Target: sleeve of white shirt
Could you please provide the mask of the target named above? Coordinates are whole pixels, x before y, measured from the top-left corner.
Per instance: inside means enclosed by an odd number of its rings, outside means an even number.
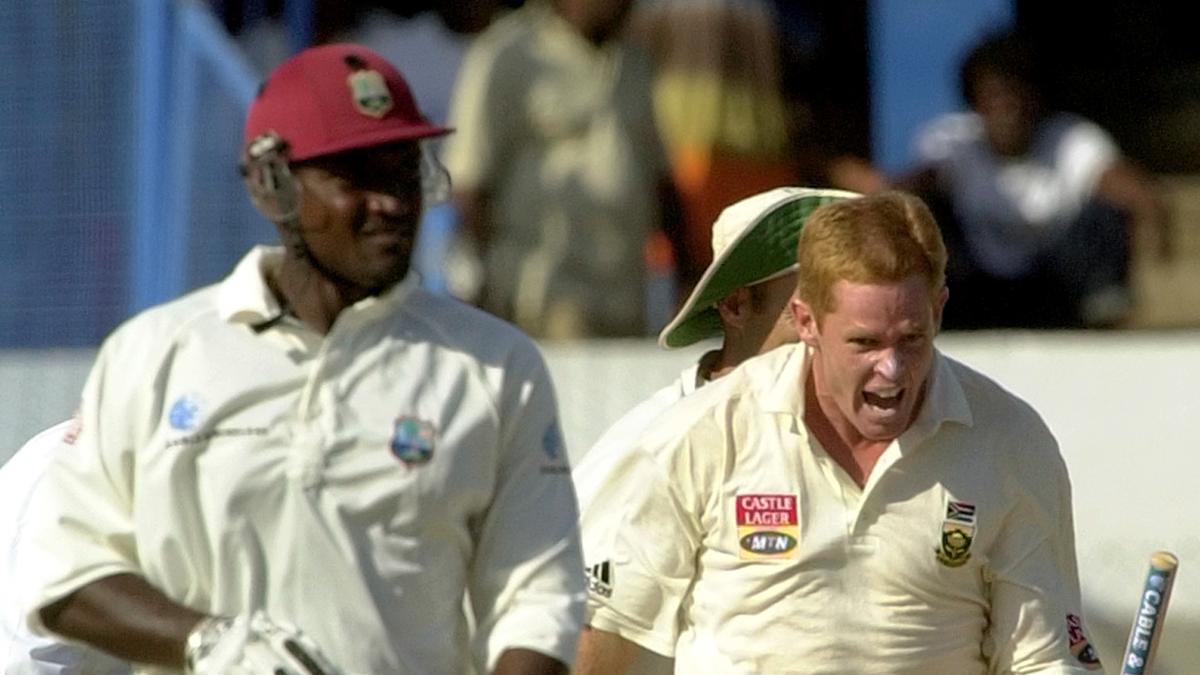
[[[549,655],[568,665],[573,664],[584,612],[585,584],[577,525],[577,505],[559,424],[553,388],[540,354],[532,346],[515,352],[503,371],[504,382],[498,408],[501,430],[496,484],[492,502],[478,530],[477,543],[468,592],[477,622],[474,650],[476,663],[490,673],[504,650],[521,647]]]
[[[146,356],[126,339],[118,349],[111,339],[101,351],[85,386],[80,409],[80,429],[75,442],[63,445],[48,465],[42,483],[33,500],[30,513],[28,567],[30,583],[27,589],[28,625],[40,635],[47,632],[40,619],[40,609],[97,580],[120,573],[139,573],[132,516],[133,446],[129,430],[136,426],[140,398],[135,393],[134,374],[113,364],[141,364]],[[114,351],[126,351],[124,359]]]
[[[940,166],[962,151],[965,147],[982,137],[982,125],[978,116],[969,112],[946,113],[935,118],[919,129],[912,142],[912,151],[919,166]]]
[[[1003,531],[992,554],[989,575],[991,582],[991,617],[989,633],[990,672],[998,675],[1035,673],[1046,674],[1096,672],[1099,662],[1090,666],[1078,653],[1088,646],[1083,625],[1073,526],[1069,477],[1055,444],[1051,441],[1047,456],[1031,461],[1026,458],[1018,462],[1021,476],[1014,481],[1019,494],[1016,506],[1007,516]]]
[[[683,396],[679,382],[675,382],[656,392],[620,417],[583,456],[573,469],[572,476],[579,502],[581,535],[585,564],[590,568],[611,559],[613,543],[623,510],[631,496],[630,491],[637,487],[626,474],[638,438],[660,415]]]
[[[704,447],[711,452],[712,446],[695,440],[692,433],[679,438],[680,431],[670,432],[671,424],[664,421],[661,429],[651,431],[609,479],[626,483],[622,493],[628,497],[614,540],[611,567],[611,595],[592,593],[589,598],[590,624],[593,628],[617,634],[645,648],[666,656],[673,656],[679,632],[680,610],[696,574],[695,559],[703,539],[702,513],[704,500],[693,487],[703,480],[692,481],[690,477],[705,473],[694,461],[693,447]],[[677,438],[659,447],[659,436]]]

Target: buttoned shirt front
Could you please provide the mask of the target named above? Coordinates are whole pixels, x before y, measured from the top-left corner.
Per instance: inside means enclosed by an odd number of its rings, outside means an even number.
[[[677,404],[642,438],[625,476],[635,481],[616,542],[607,597],[592,591],[590,624],[676,658],[676,672],[735,673],[930,673],[951,675],[1085,672],[1094,656],[1081,623],[1068,478],[1053,438],[1034,410],[983,376],[938,354],[923,407],[910,429],[887,448],[861,489],[823,449],[802,423],[806,349],[799,345],[759,356]]]
[[[259,248],[249,254],[225,282],[140,314],[105,342],[83,394],[81,435],[47,469],[48,506],[37,510],[35,595],[29,606],[42,607],[101,577],[127,572],[142,575],[174,600],[207,613],[232,615],[258,610],[300,626],[346,673],[463,673],[471,666],[487,672],[506,648],[525,647],[572,663],[582,612],[583,590],[574,498],[552,390],[541,356],[531,342],[510,327],[459,302],[423,292],[412,275],[393,289],[344,310],[324,337],[283,312],[263,279],[284,251]],[[463,594],[468,591],[476,625],[471,644]]]

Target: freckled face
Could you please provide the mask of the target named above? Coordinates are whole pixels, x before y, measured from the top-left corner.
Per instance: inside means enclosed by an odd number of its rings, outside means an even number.
[[[803,302],[796,300],[793,305],[801,337],[813,350],[812,375],[822,407],[833,423],[840,428],[851,427],[864,439],[879,441],[896,439],[912,424],[923,398],[923,389],[933,362],[935,337],[947,295],[944,289],[936,296],[922,279],[914,276],[897,283],[857,283],[839,280],[833,288],[833,307],[822,319],[819,326]]]

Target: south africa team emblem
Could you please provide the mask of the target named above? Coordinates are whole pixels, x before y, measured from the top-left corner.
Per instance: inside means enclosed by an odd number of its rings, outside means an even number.
[[[970,547],[973,540],[974,528],[954,523],[946,522],[943,526],[940,545],[940,549],[935,549],[938,560],[948,567],[959,567],[966,563],[971,556]]]
[[[948,567],[955,568],[964,565],[971,557],[970,548],[974,537],[976,520],[976,505],[967,502],[947,500],[939,547],[934,549],[938,561]]]
[[[413,417],[401,417],[396,420],[390,446],[392,454],[408,465],[425,463],[430,459],[435,449],[436,430],[431,422]]]

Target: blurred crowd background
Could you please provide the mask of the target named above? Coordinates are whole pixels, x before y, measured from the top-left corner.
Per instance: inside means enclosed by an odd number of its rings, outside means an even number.
[[[461,297],[517,323],[540,340],[650,336],[663,326],[710,260],[709,228],[721,207],[778,184],[829,186],[865,192],[893,187],[917,190],[934,205],[952,248],[950,329],[1155,329],[1200,326],[1200,49],[1184,6],[1163,0],[1044,3],[1027,0],[425,0],[47,0],[0,6],[0,176],[0,348],[95,347],[116,324],[142,308],[220,279],[250,244],[271,241],[273,230],[249,207],[236,168],[244,111],[265,71],[307,44],[351,40],[374,48],[402,68],[428,118],[458,129],[437,150],[454,180],[454,198],[427,213],[416,262],[427,287]]]

